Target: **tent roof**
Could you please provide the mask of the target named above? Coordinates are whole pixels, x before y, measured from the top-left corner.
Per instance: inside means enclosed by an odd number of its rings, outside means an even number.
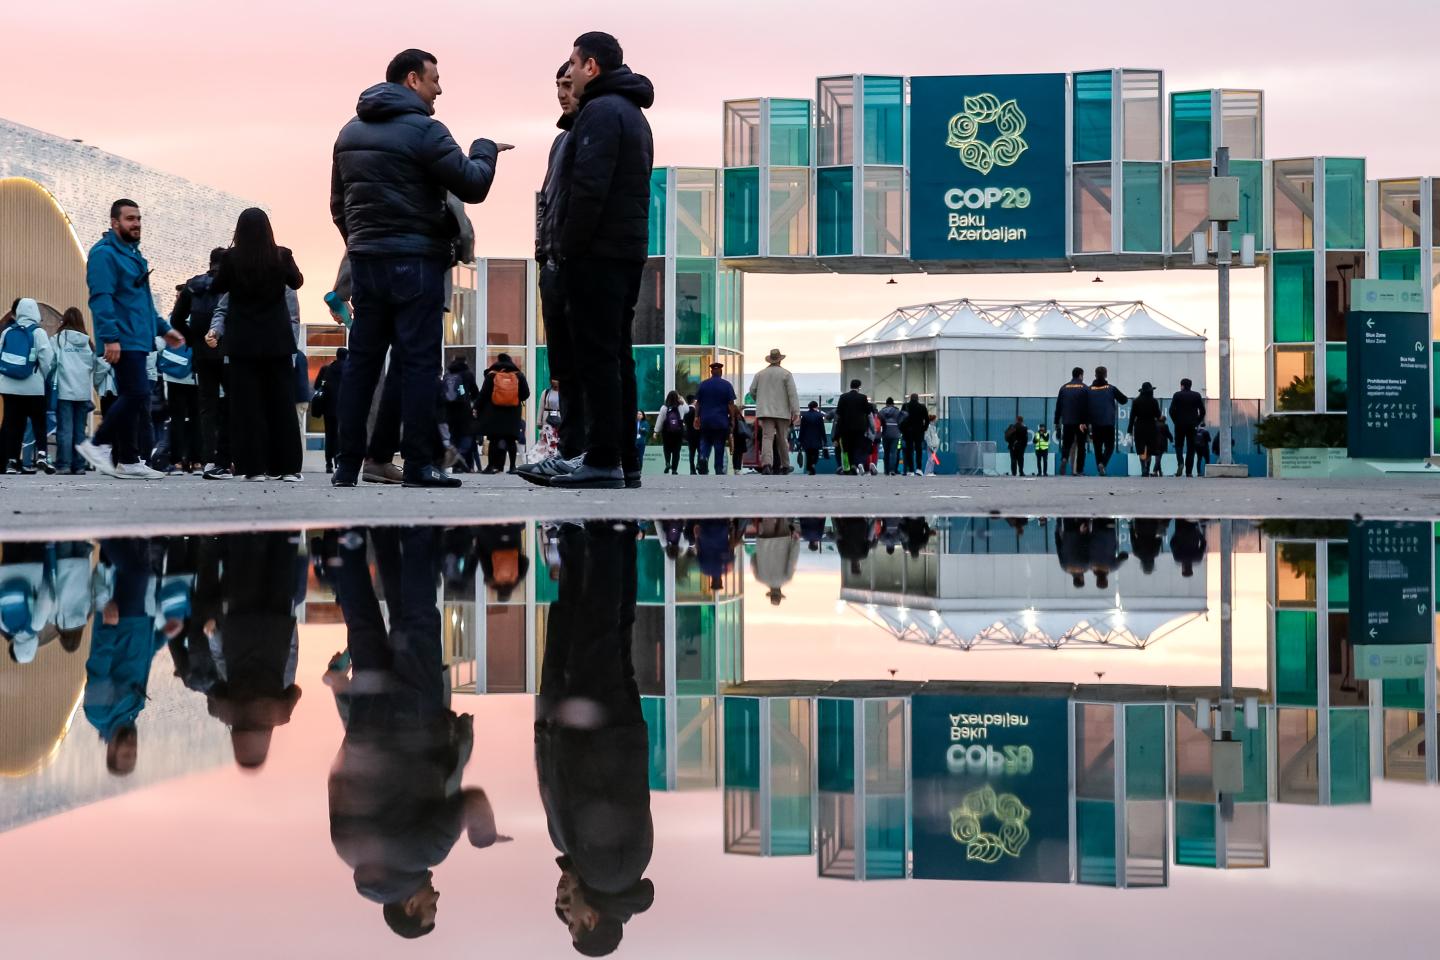
[[[979,301],[965,298],[898,308],[845,344],[852,347],[887,342],[927,339],[967,339],[1062,340],[1072,344],[1087,341],[1160,341],[1173,347],[1181,345],[1203,347],[1205,336],[1189,329],[1140,301],[1097,302],[1083,301]]]

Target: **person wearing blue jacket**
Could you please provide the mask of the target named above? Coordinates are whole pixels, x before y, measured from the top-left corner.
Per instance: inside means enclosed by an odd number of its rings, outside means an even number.
[[[1096,367],[1094,380],[1088,389],[1088,407],[1091,438],[1093,443],[1098,473],[1106,477],[1109,462],[1115,447],[1115,430],[1118,406],[1129,402],[1129,398],[1116,387],[1108,383],[1106,367]]]
[[[1057,397],[1054,416],[1054,426],[1061,439],[1061,461],[1056,471],[1057,475],[1064,475],[1068,466],[1076,477],[1084,473],[1086,444],[1085,433],[1089,419],[1089,403],[1083,368],[1077,367],[1072,369],[1072,378],[1060,387]]]
[[[183,339],[156,310],[150,286],[151,268],[139,248],[142,230],[140,209],[134,200],[119,199],[111,207],[111,228],[90,250],[86,269],[90,309],[95,326],[96,338],[106,362],[114,368],[117,397],[92,440],[79,445],[76,450],[101,473],[125,479],[160,479],[165,475],[143,464],[137,442],[150,406],[150,383],[147,377],[147,359],[158,335],[173,347],[183,345]]]
[[[115,539],[102,542],[102,562],[113,567],[113,589],[109,599],[101,605],[101,616],[93,631],[90,653],[86,665],[87,679],[83,707],[86,717],[105,743],[107,769],[115,776],[125,776],[134,771],[138,755],[137,718],[145,707],[152,661],[159,648],[153,607],[154,583],[146,539]]]
[[[4,358],[0,371],[0,395],[5,398],[3,419],[0,423],[0,474],[10,469],[20,473],[33,474],[37,468],[53,473],[46,459],[46,405],[47,383],[53,371],[55,355],[52,342],[40,324],[41,317],[37,302],[29,297],[15,301],[12,320],[0,330],[0,357]],[[31,427],[35,440],[35,467],[22,466],[22,448],[27,424]]]
[[[821,449],[825,446],[825,418],[816,401],[810,401],[807,410],[801,414],[798,439],[800,448],[804,454],[804,466],[809,475],[815,475]]]

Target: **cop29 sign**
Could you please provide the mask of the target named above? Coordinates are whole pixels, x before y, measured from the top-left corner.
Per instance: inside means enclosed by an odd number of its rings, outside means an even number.
[[[911,96],[911,258],[915,260],[1063,260],[1066,256],[1066,83],[1064,74],[912,77]]]

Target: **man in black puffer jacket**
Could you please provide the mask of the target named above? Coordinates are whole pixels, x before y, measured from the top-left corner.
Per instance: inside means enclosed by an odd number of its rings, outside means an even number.
[[[568,191],[560,233],[561,271],[577,356],[585,358],[577,371],[589,426],[584,464],[572,472],[553,476],[550,485],[571,488],[613,488],[639,485],[640,465],[633,440],[637,400],[631,329],[649,244],[650,181],[653,162],[653,139],[643,111],[654,103],[654,90],[650,81],[625,67],[620,44],[609,34],[593,32],[578,37],[572,54],[570,75],[580,107],[567,146],[562,171]]]
[[[386,82],[369,87],[359,98],[356,115],[342,130],[333,149],[331,215],[346,242],[353,279],[354,316],[340,414],[339,450],[331,483],[354,487],[365,455],[367,412],[387,350],[392,347],[401,372],[402,444],[405,486],[458,486],[460,481],[436,466],[436,392],[442,360],[442,316],[445,305],[445,277],[453,261],[458,224],[447,211],[446,191],[465,203],[482,203],[491,187],[500,146],[486,139],[475,140],[467,158],[444,125],[433,118],[434,102],[441,92],[435,56],[413,48],[396,55],[386,71]]]

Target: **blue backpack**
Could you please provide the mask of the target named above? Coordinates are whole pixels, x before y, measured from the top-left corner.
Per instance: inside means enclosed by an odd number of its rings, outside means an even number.
[[[157,360],[156,367],[160,374],[181,380],[188,379],[192,373],[192,349],[187,346],[175,347],[167,346],[160,350]]]
[[[19,380],[27,379],[35,373],[37,366],[34,326],[11,322],[0,336],[0,375]]]
[[[13,637],[31,631],[34,591],[30,581],[22,577],[14,577],[0,584],[0,627],[7,635]]]

